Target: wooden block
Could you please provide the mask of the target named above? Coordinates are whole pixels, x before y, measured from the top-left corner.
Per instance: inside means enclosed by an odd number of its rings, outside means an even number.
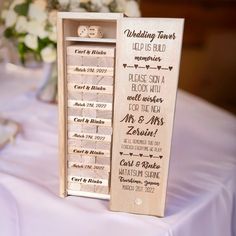
[[[113,46],[103,45],[99,44],[95,45],[81,44],[80,45],[76,45],[68,46],[67,49],[67,55],[82,56],[87,56],[99,58],[107,57],[114,58],[115,54],[115,47]]]
[[[68,82],[72,83],[76,83],[81,85],[84,84],[89,83],[93,83],[95,85],[103,85],[112,86],[113,84],[113,77],[111,76],[102,76],[96,75],[98,76],[88,75],[70,74],[68,74],[67,77]]]
[[[110,165],[110,158],[97,158],[96,160],[96,164],[106,165]]]
[[[104,76],[113,76],[114,72],[114,71],[113,67],[101,67],[93,66],[75,65],[67,65],[67,72],[68,74],[83,75],[87,75]]]
[[[96,146],[97,149],[108,150],[111,148],[111,143],[105,142],[98,142],[97,141]]]
[[[68,122],[72,124],[78,124],[76,125],[80,124],[87,125],[98,126],[99,124],[99,128],[102,128],[104,126],[111,127],[111,119],[103,119],[95,117],[90,117],[74,116],[68,116]]]
[[[71,139],[76,139],[88,141],[101,142],[107,142],[111,143],[111,135],[109,135],[93,133],[76,132],[72,131],[73,132],[68,132],[68,138]]]
[[[67,65],[78,65],[78,64],[82,65],[83,61],[82,59],[84,58],[80,56],[80,57],[73,55],[67,55]]]
[[[84,155],[88,156],[105,157],[110,157],[110,150],[103,149],[99,149],[87,148],[81,147],[78,145],[78,141],[72,140],[68,140],[68,152],[69,154],[73,154],[75,156],[79,156]]]
[[[82,81],[84,83],[79,82],[73,83],[68,83],[68,88],[69,92],[72,92],[77,94],[84,93],[95,93],[99,95],[104,94],[113,94],[113,89],[112,82],[110,86],[104,85],[97,85],[97,83],[95,83],[99,80],[96,77],[97,81],[93,82],[93,84],[87,84]]]
[[[94,170],[98,172],[102,172],[102,174],[106,174],[110,172],[110,167],[109,165],[105,166],[107,165],[91,164],[78,162],[74,162],[70,161],[69,160],[68,165],[69,168],[79,170],[79,169],[86,170],[88,169],[89,170],[93,169]]]
[[[88,156],[84,155],[76,156],[72,154],[69,154],[68,157],[68,168],[69,166],[70,168],[69,163],[81,163],[88,164],[95,163],[95,157],[93,156]]]
[[[109,171],[105,171],[90,169],[84,169],[68,168],[68,175],[75,176],[79,176],[77,175],[89,178],[104,179],[108,179],[109,177]],[[90,166],[95,164],[93,163],[88,163],[90,164],[86,164],[86,166],[90,165]]]
[[[109,94],[97,94],[97,101],[102,102],[108,103],[112,103],[113,101],[113,96]]]
[[[82,109],[98,110],[103,111],[111,111],[112,109],[112,103],[107,103],[92,101],[76,100],[71,99],[69,100],[68,101],[68,106],[69,108]]]
[[[105,67],[114,67],[114,58],[112,57],[98,57],[84,56],[68,55],[67,58],[67,65],[75,65],[73,66],[79,65],[88,66]]]
[[[105,110],[107,111],[101,110],[97,110],[97,117],[107,119],[112,119],[112,110]]]
[[[102,186],[108,186],[108,179],[103,179],[90,177],[78,176],[69,175],[68,178],[68,180],[70,183],[79,184],[93,185]]]
[[[99,196],[101,194],[107,195],[106,198],[108,198],[109,188],[106,186],[100,186],[92,185],[80,184],[68,182],[68,192],[71,193],[71,190],[75,193],[71,195],[83,196],[92,197],[100,198],[104,198]],[[93,193],[96,193],[96,195],[91,194]]]
[[[97,133],[100,134],[110,134],[111,136],[112,132],[112,128],[111,127],[107,127],[103,126],[105,127],[99,126],[97,130]]]
[[[82,125],[72,124],[69,123],[68,126],[68,130],[67,128],[68,133],[74,132],[81,133],[85,132],[88,133],[96,133],[97,131],[97,127],[95,126]]]

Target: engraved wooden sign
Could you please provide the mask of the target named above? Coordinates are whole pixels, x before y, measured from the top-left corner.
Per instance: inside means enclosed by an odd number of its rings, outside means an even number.
[[[181,19],[170,19],[124,18],[119,21],[117,33],[118,37],[116,65],[115,95],[114,110],[113,142],[112,155],[111,199],[110,206],[111,210],[151,215],[164,216],[169,162],[170,156],[171,140],[177,87],[184,21]]]

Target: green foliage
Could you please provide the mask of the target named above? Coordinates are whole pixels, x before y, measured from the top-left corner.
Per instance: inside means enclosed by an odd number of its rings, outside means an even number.
[[[9,38],[13,38],[18,39],[25,36],[27,34],[25,33],[20,33],[16,32],[14,27],[9,27],[5,29],[4,33],[4,37]]]
[[[49,10],[58,9],[60,8],[60,4],[59,4],[58,0],[51,0],[47,2],[47,7]]]
[[[113,0],[109,5],[108,7],[111,13],[112,12],[116,12],[117,8],[117,4],[116,0]]]
[[[25,3],[19,4],[14,7],[14,11],[19,15],[23,16],[27,16],[29,8],[29,2],[27,2]]]
[[[85,9],[87,12],[93,12],[94,10],[91,2],[90,1],[87,3],[80,3],[80,7]]]
[[[20,60],[22,63],[23,65],[25,62],[25,55],[27,52],[28,51],[27,48],[23,42],[19,42],[17,47],[20,58]]]
[[[57,45],[53,42],[47,37],[42,39],[39,38],[38,41],[38,49],[36,50],[40,51],[47,46],[51,44],[53,44],[55,46]]]
[[[7,38],[10,38],[14,36],[14,29],[11,27],[7,27],[9,28],[6,28],[4,32],[4,36]]]

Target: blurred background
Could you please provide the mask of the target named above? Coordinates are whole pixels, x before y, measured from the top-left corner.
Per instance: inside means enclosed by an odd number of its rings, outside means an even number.
[[[196,1],[198,0],[142,0],[139,1],[141,13],[143,17],[176,17],[185,18],[185,27],[183,47],[179,86],[182,89],[200,97],[235,114],[236,114],[236,58],[236,1],[214,0]],[[110,11],[116,11],[120,9],[129,15],[138,16],[140,13],[137,6],[138,1],[130,0],[121,0],[117,1],[109,0],[71,0],[49,1],[37,0],[38,7],[46,3],[49,7],[57,2],[64,4],[70,2],[71,4],[71,10],[75,10]],[[43,45],[51,46],[44,51],[46,63],[52,57],[56,46],[56,40],[54,27],[55,15],[55,10],[51,10],[51,19],[49,13],[49,19],[51,26],[51,39],[47,41],[39,41]],[[0,31],[1,38],[0,43],[0,58],[4,59],[3,53],[5,53],[4,48],[1,51],[1,41],[3,37],[3,27]],[[91,6],[96,6],[102,2],[106,2],[98,9],[92,9]],[[121,4],[117,9],[114,9],[114,2]],[[6,1],[0,0],[0,4],[1,10]],[[28,2],[25,0],[13,0],[16,2]],[[44,59],[41,51],[38,58]],[[60,10],[58,7],[50,7],[53,9]],[[12,51],[17,55],[17,53],[13,47]],[[80,2],[79,8],[75,9],[78,4]],[[24,24],[20,24],[21,30]],[[11,59],[14,55],[8,55]],[[90,1],[92,4],[86,6]],[[28,47],[32,47],[32,43]]]
[[[236,1],[216,0],[207,0],[203,1],[195,0],[160,0],[156,1],[148,0],[142,0],[141,5],[142,17],[181,17],[185,18],[185,27],[183,47],[179,86],[180,88],[205,99],[235,114],[236,114],[236,26]]]

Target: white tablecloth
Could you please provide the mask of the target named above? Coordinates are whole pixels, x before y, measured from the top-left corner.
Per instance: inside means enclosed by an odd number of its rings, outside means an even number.
[[[75,236],[97,235],[162,236],[229,236],[236,235],[236,118],[228,113],[184,92],[179,91],[178,96],[169,177],[167,196],[166,217],[162,218],[112,212],[108,210],[108,201],[75,197],[69,197],[62,199],[58,197],[59,182],[58,171],[58,159],[57,106],[39,102],[35,98],[35,89],[40,81],[41,71],[28,70],[24,71],[9,65],[5,67],[0,65],[0,115],[18,121],[22,126],[22,132],[16,139],[14,143],[6,146],[0,153],[0,236],[62,236],[66,235]]]

